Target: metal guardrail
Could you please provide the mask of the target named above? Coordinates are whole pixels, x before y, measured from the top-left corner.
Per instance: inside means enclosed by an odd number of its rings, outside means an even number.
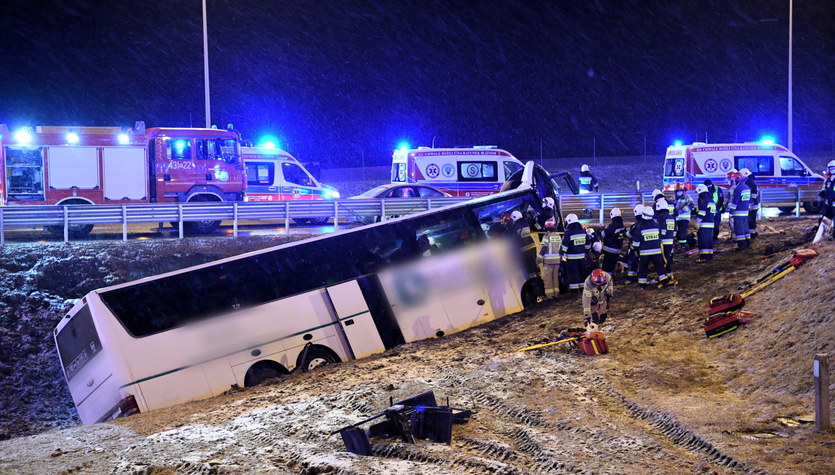
[[[139,223],[170,222],[178,224],[179,237],[183,238],[183,223],[198,221],[233,221],[233,236],[238,236],[238,222],[245,220],[284,220],[285,232],[289,233],[290,220],[294,218],[331,218],[337,231],[341,220],[367,221],[374,217],[400,216],[443,207],[470,199],[462,197],[448,198],[309,200],[262,202],[214,202],[111,205],[33,206],[0,206],[0,245],[5,245],[5,228],[12,226],[51,226],[63,228],[65,242],[69,240],[69,226],[93,224],[122,224],[122,238],[126,241],[128,224]],[[585,222],[604,224],[609,209],[619,206],[624,212],[639,203],[652,201],[651,190],[637,190],[630,192],[594,193],[578,195],[560,195],[559,202],[563,214],[576,213]],[[761,203],[765,206],[796,208],[794,215],[798,216],[803,203],[817,201],[817,191],[791,188],[764,188],[760,189]]]

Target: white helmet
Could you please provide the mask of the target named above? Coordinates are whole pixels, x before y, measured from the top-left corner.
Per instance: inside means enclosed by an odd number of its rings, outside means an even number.
[[[589,228],[586,228],[586,234],[589,236],[593,237],[595,234],[595,229],[591,227],[587,227]]]
[[[621,210],[618,208],[612,208],[610,212],[610,218],[619,217],[621,216]]]
[[[658,189],[654,189],[652,192],[652,196],[654,200],[656,197],[660,195],[663,197],[664,195],[662,191]]]
[[[743,178],[746,178],[751,175],[751,171],[747,168],[744,168],[739,172]]]
[[[511,213],[511,220],[514,222],[522,218],[523,215],[522,214],[520,211],[516,210]]]
[[[592,247],[594,252],[599,253],[602,251],[602,244],[599,240],[592,245]]]
[[[655,205],[655,209],[658,211],[665,210],[669,208],[669,205],[666,199],[662,198],[657,201]]]
[[[544,207],[553,209],[555,207],[555,203],[553,198],[551,197],[546,197],[544,198],[543,199],[543,205]]]
[[[653,211],[652,207],[647,206],[643,208],[642,214],[645,219],[653,219],[654,215],[654,211]]]
[[[827,165],[827,167],[830,171],[831,173],[833,170],[834,167],[835,169],[835,160],[831,160]]]
[[[572,213],[567,216],[566,216],[565,220],[566,224],[571,224],[580,222],[579,221],[577,215],[573,213]]]
[[[695,190],[697,194],[705,193],[708,192],[708,189],[706,185],[702,184],[701,184],[697,186]]]
[[[634,216],[637,217],[641,216],[642,212],[643,212],[644,206],[643,204],[637,204],[633,209]]]
[[[587,164],[583,164],[581,167],[581,172],[588,172],[590,170],[588,165]]]
[[[490,225],[487,223],[482,223],[480,226],[483,231],[485,232],[489,232],[490,228]]]

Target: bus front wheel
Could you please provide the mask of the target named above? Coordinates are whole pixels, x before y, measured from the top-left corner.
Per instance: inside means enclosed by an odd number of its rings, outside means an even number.
[[[298,367],[304,372],[308,372],[317,368],[340,362],[339,357],[333,351],[326,347],[318,345],[312,345],[300,354],[300,363]]]
[[[258,385],[270,379],[280,378],[281,377],[289,374],[289,372],[281,365],[273,361],[265,360],[256,363],[250,367],[245,376],[244,385],[246,387],[250,387]]]

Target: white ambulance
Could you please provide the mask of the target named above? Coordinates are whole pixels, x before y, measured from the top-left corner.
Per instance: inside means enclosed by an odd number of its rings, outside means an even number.
[[[673,191],[677,183],[683,183],[687,189],[693,189],[708,178],[718,185],[724,185],[727,173],[732,169],[740,170],[748,168],[756,178],[757,185],[761,188],[793,186],[803,190],[820,190],[824,181],[824,177],[814,172],[793,153],[783,146],[767,141],[762,142],[713,144],[698,142],[688,145],[675,145],[668,147],[665,158],[663,180],[665,190]],[[804,203],[805,209],[815,208],[816,203]]]
[[[477,146],[470,148],[440,148],[420,147],[416,149],[400,149],[394,151],[392,160],[391,183],[418,183],[432,186],[453,196],[474,197],[491,195],[499,192],[503,183],[515,172],[523,168],[524,164],[511,154],[494,146]]]

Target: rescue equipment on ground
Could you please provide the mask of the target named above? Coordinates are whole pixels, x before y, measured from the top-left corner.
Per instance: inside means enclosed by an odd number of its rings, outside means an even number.
[[[741,325],[748,322],[757,315],[750,312],[739,311],[733,312],[724,312],[711,315],[706,320],[703,327],[705,333],[708,338],[715,338],[735,330]]]
[[[568,343],[572,346],[579,348],[585,354],[591,356],[608,353],[609,348],[603,333],[598,331],[597,325],[592,323],[586,328],[576,328],[563,331],[554,341],[537,344],[518,349],[517,351],[527,351],[549,347],[564,343]]]

